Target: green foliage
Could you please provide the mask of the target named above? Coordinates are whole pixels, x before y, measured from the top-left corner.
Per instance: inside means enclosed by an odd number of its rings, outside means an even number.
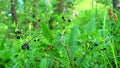
[[[96,30],[95,19],[94,18],[90,20],[90,21],[86,26],[86,31],[89,32],[94,32]]]
[[[52,33],[46,24],[41,22],[41,24],[42,30],[46,37],[52,39],[53,39],[53,37]]]
[[[48,59],[44,58],[41,60],[40,67],[40,68],[44,67],[42,68],[47,68],[47,60]]]
[[[12,18],[13,18],[11,14],[11,2],[8,0],[0,0],[0,53],[0,68],[114,68],[112,67],[119,68],[120,66],[120,60],[119,62],[120,56],[120,40],[119,42],[120,36],[120,29],[119,31],[120,25],[120,11],[112,12],[117,14],[118,20],[114,22],[114,18],[107,13],[110,6],[112,0],[96,0],[97,4],[94,5],[92,1],[86,0],[65,0],[67,7],[64,8],[70,8],[73,10],[68,10],[72,13],[61,12],[63,13],[59,14],[58,14],[54,12],[57,6],[58,2],[57,0],[50,0],[50,3],[48,3],[44,0],[20,0],[23,2],[19,2],[19,0],[16,0],[16,14],[18,21],[18,26],[15,25],[15,23]],[[76,5],[81,5],[81,3],[84,9],[77,7],[78,11],[73,9],[76,9]],[[88,4],[88,3],[92,3],[91,8],[87,9],[89,8],[87,7],[91,5],[86,6],[84,3]],[[77,13],[79,14],[75,15],[74,15],[73,11],[79,12]],[[107,4],[107,7],[104,7],[104,4]],[[52,24],[53,29],[50,29],[50,28]],[[21,39],[17,39],[18,35]],[[25,45],[25,49],[21,46]],[[18,34],[17,31],[21,31]],[[39,1],[35,3],[34,4],[35,1]],[[103,4],[98,4],[101,3]]]
[[[80,35],[80,31],[79,30],[78,25],[76,25],[71,29],[69,43],[68,47],[71,57],[72,61],[73,60],[79,47],[78,48],[79,44],[77,42]]]
[[[97,3],[101,3],[106,5],[110,5],[112,2],[112,0],[96,0]]]

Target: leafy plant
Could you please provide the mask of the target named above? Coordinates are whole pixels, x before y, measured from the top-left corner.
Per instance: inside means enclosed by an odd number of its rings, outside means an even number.
[[[96,2],[87,0],[68,0],[64,1],[48,0],[16,0],[15,4],[10,1],[8,0],[0,0],[0,5],[1,3],[0,10],[0,42],[0,68],[115,68],[113,67],[118,68],[120,67],[119,58],[120,60],[120,45],[119,47],[120,42],[119,40],[120,38],[119,33],[120,21],[119,19],[120,15],[119,11],[115,11],[115,12],[110,8],[112,3],[111,4],[111,0],[110,1],[106,0],[96,0]],[[17,19],[17,24],[16,26],[16,21],[14,21],[13,16],[14,12],[16,12],[15,16]],[[62,6],[60,6],[60,5],[59,3],[65,4],[61,8],[57,8]],[[60,10],[62,12],[57,13],[56,9]],[[109,13],[109,9],[112,13],[112,17]],[[11,7],[16,7],[12,11]],[[103,5],[107,3],[106,7]],[[114,19],[117,18],[116,20]]]

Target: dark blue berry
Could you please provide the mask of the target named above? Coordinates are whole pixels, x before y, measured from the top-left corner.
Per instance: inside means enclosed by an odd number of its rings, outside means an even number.
[[[20,36],[16,36],[17,39],[20,39]]]
[[[39,41],[39,39],[34,39],[34,42]]]
[[[30,49],[30,46],[28,44],[27,49]]]
[[[22,34],[22,32],[21,31],[17,31],[18,34]]]
[[[21,46],[22,49],[26,49],[26,46],[24,45]]]
[[[65,18],[66,17],[62,16],[62,19],[65,23]]]
[[[97,46],[98,46],[98,42],[95,42],[94,45]]]
[[[34,39],[34,43],[35,42],[38,40]]]
[[[68,18],[68,22],[71,22],[70,18],[69,20]]]
[[[74,60],[75,61],[78,59],[75,57]]]
[[[64,15],[63,17],[62,15],[62,19],[65,19]]]
[[[20,47],[23,49],[30,49],[30,47],[27,42],[25,43],[23,43],[25,44]]]
[[[103,51],[107,49],[105,48],[104,48],[100,50],[102,50]]]
[[[39,41],[39,39],[36,40]]]
[[[38,19],[38,22],[42,21],[40,20],[42,19]]]
[[[92,46],[90,49],[91,50],[93,50]]]

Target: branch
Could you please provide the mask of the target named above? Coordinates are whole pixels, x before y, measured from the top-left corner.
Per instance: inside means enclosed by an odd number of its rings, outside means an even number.
[[[74,65],[74,64],[71,60],[69,51],[68,50],[68,49],[65,44],[60,41],[60,42],[65,49],[67,53],[70,64],[71,68],[75,68]]]

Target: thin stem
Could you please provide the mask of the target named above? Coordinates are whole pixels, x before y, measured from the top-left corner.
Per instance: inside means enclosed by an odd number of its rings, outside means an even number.
[[[67,53],[70,64],[71,68],[75,68],[73,62],[71,61],[70,54],[68,50],[68,49],[65,44],[60,41],[60,42],[65,49]]]
[[[35,37],[31,37],[33,38],[31,39],[26,43],[29,43],[36,37],[38,36],[34,36]]]
[[[87,49],[80,62],[81,63],[88,53],[90,48],[92,47],[90,45]]]

